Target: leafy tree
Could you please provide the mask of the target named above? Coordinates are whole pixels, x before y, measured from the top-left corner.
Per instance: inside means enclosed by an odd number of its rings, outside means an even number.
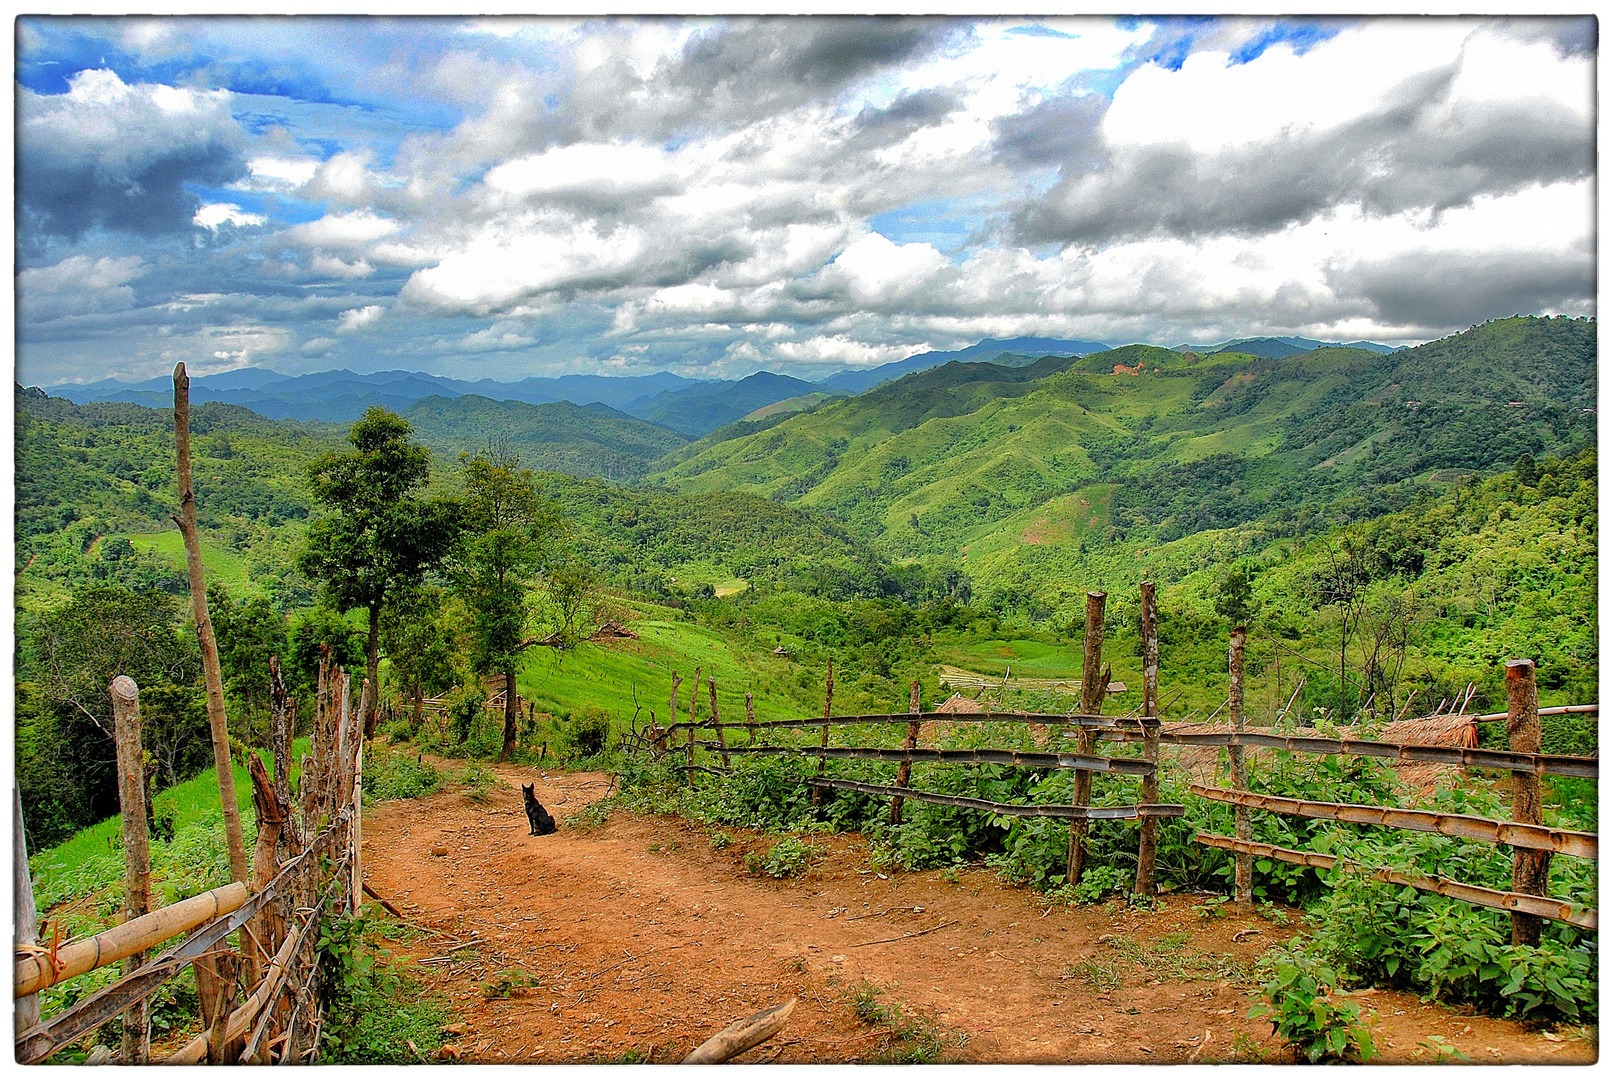
[[[441,563],[452,545],[458,523],[456,505],[449,499],[420,497],[429,477],[430,454],[426,448],[410,440],[411,426],[396,414],[374,406],[350,430],[351,451],[328,453],[310,464],[308,474],[314,500],[330,513],[310,523],[307,545],[298,560],[299,570],[321,585],[321,597],[336,611],[364,608],[368,617],[366,676],[372,689],[363,720],[366,734],[372,732],[377,709],[381,614],[397,591],[419,583],[429,569]]]
[[[516,740],[515,665],[520,652],[533,642],[523,639],[530,578],[542,567],[559,526],[558,518],[540,496],[532,471],[519,468],[519,456],[505,443],[496,443],[476,455],[462,455],[464,475],[463,532],[450,567],[456,589],[470,611],[471,662],[478,673],[503,672],[507,686],[501,760],[511,752]]]
[[[1220,582],[1219,594],[1215,604],[1215,611],[1227,619],[1233,626],[1246,625],[1254,615],[1259,605],[1253,594],[1253,575],[1246,564],[1240,563],[1229,570]]]
[[[244,719],[250,740],[253,718],[264,720],[262,745],[267,745],[268,733],[267,719],[271,706],[271,691],[268,661],[270,656],[287,657],[288,636],[285,615],[266,597],[254,594],[237,605],[222,585],[215,582],[208,586],[208,605],[218,645],[221,671],[226,691],[237,705],[232,714]]]
[[[295,618],[289,633],[290,662],[284,666],[284,674],[289,688],[302,695],[311,694],[316,687],[321,646],[329,648],[332,662],[350,670],[365,660],[365,637],[343,615],[326,606],[317,606]]]
[[[381,630],[383,644],[390,660],[391,673],[398,686],[413,703],[413,725],[418,726],[425,696],[449,689],[456,683],[454,624],[444,591],[437,586],[423,585],[399,593],[383,615]]]

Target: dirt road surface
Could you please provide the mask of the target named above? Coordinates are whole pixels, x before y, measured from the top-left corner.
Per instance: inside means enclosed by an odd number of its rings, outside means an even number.
[[[779,881],[747,870],[744,855],[768,850],[768,836],[619,812],[597,827],[567,827],[563,820],[607,793],[607,776],[499,766],[502,781],[479,802],[460,790],[378,805],[365,813],[366,880],[427,935],[395,948],[422,961],[428,988],[447,997],[455,1018],[445,1055],[465,1063],[674,1061],[732,1021],[794,996],[799,1003],[782,1033],[736,1060],[791,1063],[908,1060],[1029,1063],[1197,1063],[1292,1060],[1266,1023],[1247,1016],[1256,999],[1241,976],[1261,952],[1295,934],[1299,925],[1187,896],[1166,896],[1157,910],[1052,906],[982,870],[884,874],[872,869],[861,837],[818,836],[825,855],[808,874]],[[1353,998],[1375,1014],[1372,1024],[1380,1063],[1432,1063],[1448,1045],[1474,1063],[1590,1063],[1597,1057],[1595,1028],[1543,1030],[1422,1003],[1413,995],[1371,990]],[[539,798],[563,824],[555,836],[530,837],[518,784],[535,782]]]

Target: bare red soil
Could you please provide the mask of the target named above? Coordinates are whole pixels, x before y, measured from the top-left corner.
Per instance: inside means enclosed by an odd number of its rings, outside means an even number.
[[[713,848],[713,829],[680,820],[615,813],[601,826],[530,837],[517,784],[536,782],[538,796],[560,821],[606,793],[607,776],[497,767],[502,784],[480,803],[459,792],[380,804],[365,815],[366,880],[428,935],[396,948],[423,961],[428,988],[447,997],[456,1018],[447,1056],[466,1062],[676,1061],[729,1022],[794,996],[799,1003],[781,1034],[737,1059],[742,1062],[865,1062],[918,1048],[928,1060],[1031,1063],[1196,1063],[1293,1060],[1266,1022],[1246,1016],[1257,999],[1241,977],[1259,954],[1298,931],[1297,912],[1284,924],[1252,910],[1206,917],[1201,897],[1165,896],[1157,910],[1053,906],[982,871],[879,874],[859,836],[819,836],[825,855],[807,875],[779,881],[747,871],[744,854],[765,849],[770,839],[727,828],[731,843]],[[1355,998],[1370,1010],[1379,1063],[1435,1061],[1439,1037],[1474,1063],[1588,1064],[1597,1060],[1596,1029],[1541,1030],[1424,1003],[1404,992],[1368,991]],[[887,1009],[894,1007],[936,1038],[899,1040],[888,1023],[865,1023],[853,1005],[859,993]]]

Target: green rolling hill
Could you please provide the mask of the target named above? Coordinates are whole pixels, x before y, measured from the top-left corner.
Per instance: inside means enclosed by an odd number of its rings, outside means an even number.
[[[1495,321],[1420,348],[1386,353],[1332,346],[1277,359],[1228,352],[1189,359],[1169,350],[1131,346],[1078,359],[1048,357],[1026,367],[955,363],[916,374],[736,438],[692,444],[667,458],[652,479],[685,492],[744,491],[827,513],[895,557],[974,555],[970,573],[979,577],[983,553],[1076,542],[1157,543],[1266,517],[1290,522],[1334,501],[1368,514],[1385,512],[1407,479],[1442,479],[1509,466],[1522,453],[1556,453],[1595,441],[1595,324],[1587,320],[1521,318]]]

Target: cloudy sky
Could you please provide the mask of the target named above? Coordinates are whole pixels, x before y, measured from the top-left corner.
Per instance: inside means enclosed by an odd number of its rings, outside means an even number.
[[[195,374],[253,365],[282,371],[413,369],[476,379],[574,372],[735,377],[764,368],[810,378],[993,337],[1033,335],[1172,345],[1262,334],[1417,343],[1512,313],[1594,314],[1594,26],[1589,20],[687,19],[498,20],[21,18],[16,39],[18,378],[32,384],[159,376],[183,359]]]

